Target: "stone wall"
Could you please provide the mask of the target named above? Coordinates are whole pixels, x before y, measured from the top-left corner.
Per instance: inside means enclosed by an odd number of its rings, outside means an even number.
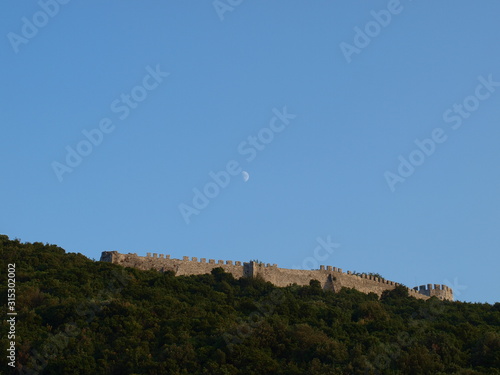
[[[202,258],[199,259],[194,257],[190,258],[185,256],[182,260],[170,258],[170,255],[159,254],[155,253],[147,253],[146,257],[137,256],[137,254],[121,254],[116,251],[110,252],[103,252],[100,260],[122,265],[126,267],[131,267],[144,270],[172,271],[178,276],[183,275],[193,275],[210,273],[213,268],[221,267],[227,272],[233,274],[236,279],[245,276],[252,276],[244,274],[244,266],[242,262],[236,261],[235,262],[228,260],[227,261]]]
[[[237,261],[208,259],[204,258],[190,258],[186,256],[182,259],[171,259],[169,255],[153,253],[148,253],[146,257],[137,256],[137,254],[121,254],[116,251],[102,253],[101,260],[121,265],[127,267],[132,267],[144,270],[172,271],[177,275],[193,275],[210,273],[215,267],[222,267],[227,273],[232,273],[235,278],[246,277],[259,277],[280,287],[284,287],[292,284],[303,285],[309,285],[310,280],[318,280],[323,288],[337,292],[343,288],[353,288],[365,293],[374,293],[380,296],[384,291],[393,289],[400,284],[368,275],[355,275],[349,271],[345,272],[340,268],[329,266],[320,266],[320,270],[303,270],[279,268],[275,265],[252,262],[244,263]],[[410,296],[424,300],[434,296],[444,300],[453,300],[453,290],[445,285],[433,284],[408,289]]]
[[[422,285],[413,289],[423,295],[431,297],[431,296],[435,296],[440,299],[445,300],[453,300],[453,293],[452,289],[445,285],[435,284],[428,284],[426,285]]]
[[[336,292],[343,288],[353,288],[365,293],[374,293],[381,296],[384,291],[393,289],[399,284],[391,281],[364,274],[360,276],[352,274],[350,271],[345,272],[340,268],[329,266],[320,266],[320,270],[302,270],[277,268],[277,266],[265,266],[262,264],[256,264],[252,262],[251,267],[253,268],[252,273],[254,277],[259,276],[277,286],[283,287],[294,283],[298,285],[309,285],[310,280],[314,279],[319,281],[323,289],[327,289]],[[409,289],[409,294],[414,297],[421,299],[428,299],[430,294],[422,294],[418,291],[414,289]]]

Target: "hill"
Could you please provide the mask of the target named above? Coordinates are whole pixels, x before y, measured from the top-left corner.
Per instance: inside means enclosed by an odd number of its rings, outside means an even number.
[[[1,269],[7,271],[7,265],[15,263],[16,272],[15,327],[16,361],[19,373],[66,374],[403,374],[500,374],[500,302],[493,305],[443,301],[434,297],[425,301],[410,297],[403,286],[381,295],[365,294],[352,289],[344,289],[337,293],[323,291],[318,282],[312,281],[310,285],[279,288],[263,280],[244,278],[238,279],[218,268],[206,275],[175,276],[170,272],[144,271],[91,260],[80,254],[68,253],[57,246],[39,243],[24,243],[0,235]],[[2,322],[2,350],[9,349],[8,323],[5,318]],[[3,280],[0,292],[4,317],[7,312],[8,288]],[[2,370],[7,374],[10,367],[5,365]]]

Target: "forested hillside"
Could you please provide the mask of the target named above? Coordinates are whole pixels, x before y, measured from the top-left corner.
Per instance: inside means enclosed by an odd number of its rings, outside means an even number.
[[[67,253],[57,246],[38,243],[24,243],[0,235],[2,275],[6,275],[7,264],[16,263],[16,342],[18,371],[22,373],[63,374],[356,374],[500,374],[500,302],[493,305],[440,301],[435,298],[425,301],[410,298],[403,287],[384,294],[380,301],[374,293],[368,295],[349,289],[336,293],[321,290],[317,281],[306,287],[292,286],[280,289],[258,279],[235,279],[220,268],[207,275],[176,277],[172,274],[137,270],[91,260],[80,254]],[[7,316],[7,276],[1,284],[2,316]],[[4,354],[9,347],[7,321],[3,318],[1,347]],[[2,372],[11,373],[3,355]]]

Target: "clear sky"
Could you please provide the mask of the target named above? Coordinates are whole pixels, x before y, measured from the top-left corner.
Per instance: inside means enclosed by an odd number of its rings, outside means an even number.
[[[429,283],[446,284],[455,289],[459,301],[500,302],[498,276],[500,233],[500,22],[500,3],[494,0],[474,1],[280,1],[88,1],[48,0],[25,2],[7,0],[1,13],[0,74],[2,135],[0,139],[0,232],[23,241],[49,242],[98,260],[102,251],[152,252],[241,261],[257,259],[287,268],[324,264],[360,272],[375,272],[411,287]],[[318,240],[337,244],[320,248]]]

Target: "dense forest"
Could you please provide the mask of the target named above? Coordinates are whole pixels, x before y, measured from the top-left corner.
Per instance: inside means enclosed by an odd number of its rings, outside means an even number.
[[[236,279],[219,268],[206,275],[176,277],[170,272],[143,271],[91,260],[80,254],[68,253],[57,246],[39,243],[24,243],[0,235],[1,267],[5,280],[8,263],[16,263],[16,369],[12,373],[37,374],[351,374],[500,374],[500,302],[493,305],[443,301],[434,298],[424,301],[411,298],[403,287],[385,293],[380,300],[376,294],[365,294],[347,288],[337,293],[322,290],[317,282],[312,281],[309,286],[278,288],[259,279]],[[8,324],[5,317],[2,321],[2,352],[9,348]],[[7,284],[1,281],[2,315],[6,317],[8,295]],[[3,354],[2,370],[5,375],[11,372]]]

